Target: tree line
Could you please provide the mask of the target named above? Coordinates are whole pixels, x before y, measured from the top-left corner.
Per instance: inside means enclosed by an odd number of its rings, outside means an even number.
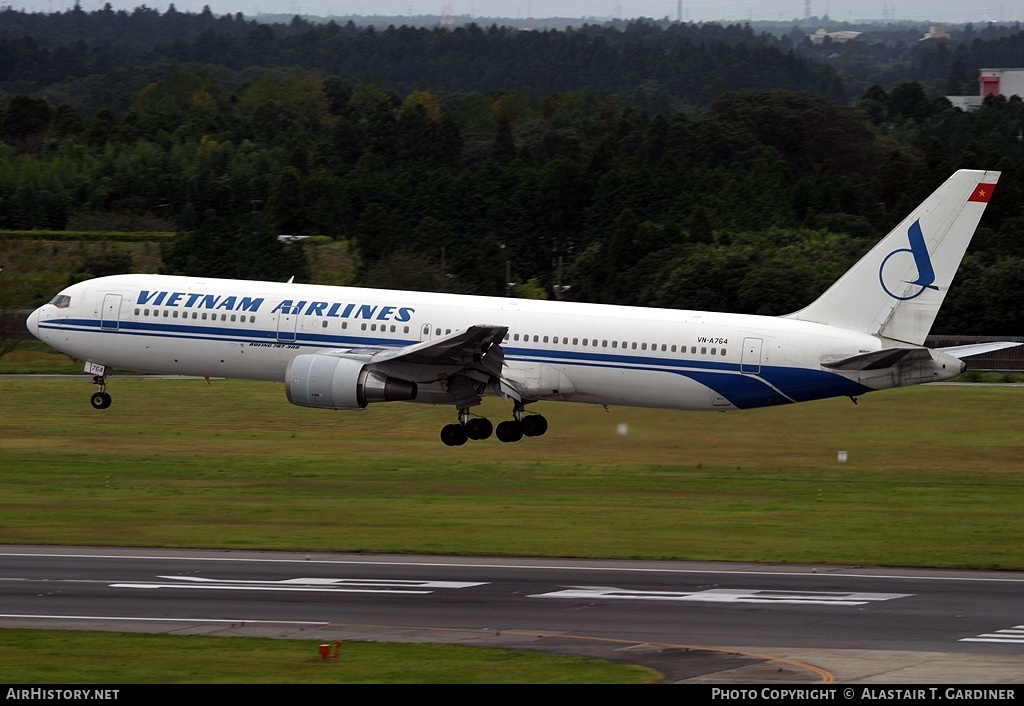
[[[168,63],[214,65],[236,85],[251,80],[250,67],[305,68],[363,83],[376,83],[403,94],[418,89],[459,92],[516,90],[532,97],[582,88],[605,92],[649,110],[668,111],[703,106],[724,90],[739,88],[772,88],[809,91],[837,100],[844,100],[842,81],[831,67],[792,54],[788,41],[739,25],[633,22],[623,27],[591,24],[573,28],[526,31],[497,25],[445,27],[389,26],[381,31],[370,25],[314,23],[297,16],[288,24],[262,24],[238,14],[215,17],[207,8],[199,14],[177,12],[173,6],[164,14],[144,6],[131,11],[114,11],[108,4],[102,11],[86,12],[77,5],[67,12],[42,15],[6,8],[0,12],[0,89],[15,93],[44,92],[89,113],[104,106],[125,108],[131,95],[159,75]]]
[[[116,105],[90,111],[23,93],[0,101],[0,228],[171,230],[180,233],[163,257],[168,273],[301,280],[307,272],[300,253],[278,243],[278,233],[346,239],[359,255],[359,284],[504,295],[515,281],[521,289],[587,301],[770,314],[784,314],[807,304],[957,167],[1000,169],[1004,174],[935,332],[1006,335],[1022,328],[1016,294],[1024,277],[1021,194],[1024,183],[1023,106],[1019,99],[991,99],[977,112],[961,113],[914,82],[870,87],[852,107],[808,91],[756,88],[721,92],[698,114],[645,108],[608,92],[584,88],[540,94],[514,90],[401,90],[308,68],[253,70],[244,84],[226,83],[217,67],[169,65],[157,79],[125,94]]]

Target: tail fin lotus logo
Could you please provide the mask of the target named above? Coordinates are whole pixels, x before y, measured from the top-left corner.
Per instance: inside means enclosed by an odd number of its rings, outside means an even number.
[[[899,300],[910,300],[919,297],[926,289],[939,290],[934,284],[935,274],[918,219],[908,228],[909,248],[895,249],[883,259],[879,269],[879,281],[884,291],[890,296]],[[911,255],[917,271],[917,279],[886,282],[887,265],[891,272],[906,272],[906,267],[900,262],[907,252]],[[912,285],[909,289],[902,285]]]

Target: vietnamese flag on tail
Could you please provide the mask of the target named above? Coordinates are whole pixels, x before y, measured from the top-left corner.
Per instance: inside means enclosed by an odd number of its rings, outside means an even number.
[[[989,200],[995,188],[995,184],[980,183],[969,198],[968,201],[987,203]]]

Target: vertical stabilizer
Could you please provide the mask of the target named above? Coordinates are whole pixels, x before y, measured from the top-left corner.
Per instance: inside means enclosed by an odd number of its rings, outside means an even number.
[[[955,173],[822,295],[807,307],[786,317],[826,324],[862,332],[916,345],[923,345],[1001,173],[993,171],[960,170]]]

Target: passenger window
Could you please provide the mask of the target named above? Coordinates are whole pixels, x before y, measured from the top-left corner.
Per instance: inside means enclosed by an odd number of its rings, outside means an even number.
[[[637,344],[638,343],[634,342],[632,344],[632,349],[635,350],[637,349]]]
[[[724,347],[721,351],[721,355],[724,356],[726,355],[726,350]]]
[[[702,355],[705,355],[707,351],[706,347],[701,347],[701,351],[700,351]]]
[[[325,319],[322,323],[322,328],[327,328],[328,324],[328,323]]]
[[[710,353],[712,355],[716,355],[716,348],[711,348]]]
[[[647,345],[646,343],[642,343],[641,348],[643,350],[647,350]],[[634,343],[634,348],[636,347]]]
[[[617,346],[618,342],[614,340],[612,342],[612,348],[617,348]]]

